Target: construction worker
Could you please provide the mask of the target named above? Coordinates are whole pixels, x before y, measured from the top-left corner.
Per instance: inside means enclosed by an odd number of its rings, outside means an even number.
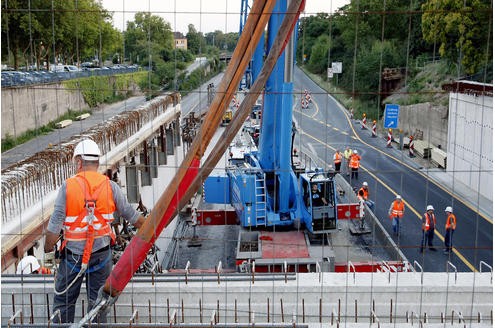
[[[370,209],[372,212],[374,209],[374,202],[369,199],[369,195],[368,184],[366,181],[364,181],[361,188],[358,190],[362,190],[363,192],[363,196],[365,203]],[[359,191],[358,192],[359,194]]]
[[[60,310],[60,319],[62,323],[73,322],[76,302],[79,295],[82,282],[85,276],[88,305],[88,313],[94,306],[100,289],[104,284],[112,269],[112,251],[110,246],[115,237],[111,225],[114,218],[113,213],[118,212],[120,216],[139,229],[144,222],[144,217],[128,203],[119,186],[105,175],[98,173],[99,161],[101,153],[97,144],[88,138],[78,143],[74,150],[73,159],[77,174],[63,182],[55,202],[53,213],[48,224],[44,247],[45,253],[52,253],[59,239],[59,233],[63,229],[63,240],[60,250],[61,260],[55,278],[55,290],[53,312]],[[102,314],[94,320],[106,323],[106,314]]]
[[[349,162],[349,166],[351,170],[351,179],[355,178],[358,179],[358,172],[360,164],[361,157],[358,154],[357,150],[354,150],[353,153],[350,158]]]
[[[335,172],[338,173],[340,173],[341,164],[342,160],[342,154],[341,154],[339,149],[337,149],[333,157],[334,163]]]
[[[359,210],[360,228],[363,229],[364,229],[364,219],[365,215],[364,208],[365,202],[364,193],[363,189],[360,189],[358,192],[357,196],[359,205]]]
[[[452,250],[452,240],[454,232],[456,228],[456,217],[453,213],[452,207],[448,206],[445,209],[446,215],[447,215],[445,227],[445,235],[444,239],[445,243],[445,247],[444,254],[449,254]]]
[[[36,257],[32,256],[33,255],[28,255],[21,259],[17,266],[16,273],[17,274],[51,274],[51,270],[49,268],[43,267],[40,265]]]
[[[346,175],[348,176],[350,175],[349,164],[350,158],[352,154],[352,151],[349,146],[346,146],[346,149],[344,151],[344,158],[346,162],[345,164],[346,170]]]
[[[396,199],[392,202],[388,212],[389,216],[392,221],[392,228],[395,235],[399,236],[400,234],[400,222],[405,212],[405,205],[402,199],[401,195],[396,195]]]
[[[422,219],[422,238],[420,250],[420,253],[422,253],[426,247],[427,242],[430,250],[437,251],[433,244],[433,240],[436,223],[436,218],[434,212],[434,208],[432,205],[428,205]]]

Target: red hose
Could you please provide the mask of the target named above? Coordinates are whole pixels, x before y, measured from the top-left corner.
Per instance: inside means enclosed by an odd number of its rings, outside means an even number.
[[[151,247],[164,228],[170,223],[177,208],[177,205],[189,186],[197,175],[199,168],[199,159],[195,158],[192,162],[172,199],[170,204],[164,214],[156,228],[155,233],[148,242],[142,239],[139,235],[135,235],[127,246],[124,252],[107,279],[105,285],[105,290],[111,290],[111,294],[115,296],[121,293],[136,271],[144,260]]]

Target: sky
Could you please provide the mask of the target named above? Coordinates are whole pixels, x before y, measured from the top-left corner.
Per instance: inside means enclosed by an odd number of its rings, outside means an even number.
[[[178,31],[186,34],[188,30],[188,25],[193,24],[197,30],[206,33],[219,30],[225,33],[239,31],[240,14],[241,0],[144,0],[140,1],[132,0],[100,0],[104,8],[113,14],[113,23],[116,28],[120,30],[124,30],[126,25],[126,21],[133,20],[134,14],[139,11],[149,11],[153,14],[163,17],[171,26],[173,31]],[[332,12],[350,2],[350,0],[307,0],[305,10],[307,16],[320,12]]]

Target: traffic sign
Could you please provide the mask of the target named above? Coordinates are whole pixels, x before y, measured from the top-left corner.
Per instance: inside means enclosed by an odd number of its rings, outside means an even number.
[[[400,106],[396,104],[386,104],[385,108],[384,119],[384,126],[386,129],[391,128],[396,129],[394,128],[398,128],[399,112]]]

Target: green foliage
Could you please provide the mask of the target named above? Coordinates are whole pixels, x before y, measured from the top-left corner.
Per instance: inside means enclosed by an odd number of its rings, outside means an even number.
[[[126,55],[131,62],[146,66],[150,53],[152,57],[167,57],[167,54],[173,52],[174,44],[173,34],[169,23],[165,21],[162,17],[143,12],[139,12],[135,14],[134,21],[127,22],[127,28],[124,36],[126,47]]]
[[[184,73],[178,76],[176,90],[180,91],[182,96],[186,95],[193,90],[197,88],[203,83],[220,72],[224,67],[217,58],[209,59],[209,65],[210,69],[209,72],[204,68],[202,67],[195,70],[188,75]]]
[[[66,88],[71,89],[80,90],[87,104],[92,108],[102,103],[111,103],[126,98],[131,92],[132,88],[132,84],[142,85],[142,81],[146,78],[148,72],[136,72],[138,73],[122,74],[111,76],[95,76],[65,81],[63,83]]]
[[[197,31],[193,24],[189,24],[188,27],[188,32],[186,35],[188,48],[193,54],[198,55],[204,52],[205,51],[206,41],[202,33]]]
[[[13,1],[2,2],[2,46],[2,62],[7,63],[17,69],[20,65],[42,64],[43,62],[54,63],[57,57],[59,62],[71,64],[75,62],[80,62],[93,56],[96,49],[100,49],[100,41],[103,59],[109,58],[122,47],[121,33],[112,26],[110,14],[102,8],[101,4],[95,0],[81,0],[75,1],[55,0],[51,1],[35,0],[27,1]]]
[[[493,44],[491,31],[493,23],[492,14],[492,6],[491,1],[483,0],[427,0],[422,6],[423,13],[422,22],[422,29],[424,39],[431,44],[435,44],[439,45],[439,54],[448,60],[452,63],[460,63],[460,74],[473,74],[492,61]]]
[[[16,138],[8,134],[2,139],[1,144],[1,151],[3,152],[13,148],[16,146],[38,137],[42,135],[46,135],[56,129],[56,123],[67,119],[74,120],[80,115],[86,113],[91,113],[91,110],[85,109],[86,110],[76,111],[70,110],[56,120],[50,122],[46,125],[35,129],[31,129],[25,132]]]

